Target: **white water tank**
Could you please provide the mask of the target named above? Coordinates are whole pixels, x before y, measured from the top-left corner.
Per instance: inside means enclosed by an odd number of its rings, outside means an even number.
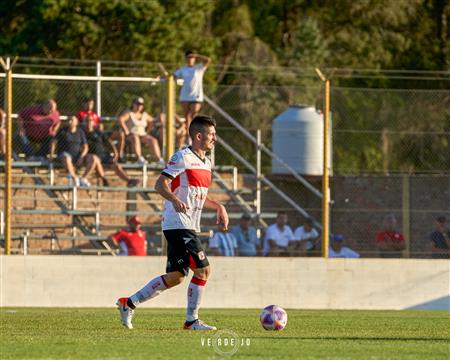
[[[315,109],[314,107],[301,105],[291,105],[286,111],[279,115],[273,120],[272,129],[272,149],[274,153],[292,168],[300,174],[305,175],[319,176],[323,174],[323,114]],[[289,172],[281,163],[273,159],[272,162],[272,173],[277,174],[288,174]]]

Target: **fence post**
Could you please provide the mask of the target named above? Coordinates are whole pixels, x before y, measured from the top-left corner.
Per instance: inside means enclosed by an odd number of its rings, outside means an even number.
[[[96,63],[96,74],[97,78],[96,85],[96,101],[97,113],[100,118],[101,116],[102,108],[101,103],[102,105],[101,92],[101,63],[102,62],[98,61]]]
[[[166,78],[166,89],[167,93],[166,98],[167,102],[166,107],[167,112],[166,117],[166,146],[165,153],[166,157],[165,159],[167,163],[172,155],[173,155],[175,146],[174,141],[174,130],[175,108],[175,86],[174,75],[168,74]]]
[[[404,257],[409,258],[411,250],[410,245],[410,236],[411,238],[410,229],[410,182],[409,175],[406,174],[402,176],[402,230],[405,240],[405,249],[403,252]]]
[[[3,58],[0,58],[0,62],[6,74],[6,85],[5,90],[6,94],[5,99],[7,116],[6,125],[6,131],[5,178],[5,200],[4,204],[5,220],[5,254],[10,256],[11,250],[11,227],[12,205],[12,68],[17,60],[17,56],[11,64],[10,58],[6,58],[6,63]]]
[[[320,70],[316,67],[316,72],[325,84],[324,93],[324,118],[323,141],[323,164],[322,187],[322,255],[324,258],[328,258],[329,252],[329,227],[330,223],[329,210],[329,200],[330,196],[329,181],[329,126],[330,104],[330,80],[324,76]]]

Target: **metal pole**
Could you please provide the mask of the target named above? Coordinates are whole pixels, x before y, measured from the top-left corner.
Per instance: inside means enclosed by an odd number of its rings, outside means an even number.
[[[328,258],[329,252],[329,199],[330,195],[329,182],[329,126],[330,100],[330,81],[327,79],[325,82],[325,97],[324,122],[323,155],[323,167],[322,190],[323,197],[322,200],[322,209],[323,241],[323,246],[322,253],[324,258]]]
[[[5,201],[4,205],[5,221],[5,255],[11,255],[11,236],[12,198],[12,68],[17,59],[16,57],[11,65],[10,58],[7,58],[6,62],[1,58],[1,63],[6,74],[6,110],[7,116],[6,127],[6,131],[5,178]]]
[[[102,105],[101,107],[102,102],[101,95],[101,62],[99,61],[97,61],[96,66],[96,75],[98,79],[97,78],[96,87],[96,103],[97,113],[99,117],[101,117]]]
[[[330,226],[329,207],[330,192],[329,185],[329,144],[330,100],[330,80],[326,78],[318,68],[315,69],[318,75],[325,84],[324,93],[324,120],[323,143],[323,165],[322,188],[322,242],[323,246],[322,251],[323,258],[328,258],[329,252],[329,224]]]
[[[258,220],[259,220],[261,213],[261,130],[259,129],[258,128],[256,136],[257,142],[256,151],[256,215]]]
[[[166,152],[165,150],[166,158],[167,163],[172,155],[173,155],[175,146],[174,141],[174,132],[175,110],[175,93],[174,89],[175,85],[174,76],[169,74],[166,78],[167,94],[167,103],[166,107],[167,111],[166,118]]]

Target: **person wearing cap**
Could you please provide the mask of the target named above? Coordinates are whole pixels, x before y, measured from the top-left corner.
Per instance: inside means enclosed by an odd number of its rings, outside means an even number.
[[[188,145],[190,140],[188,133],[188,130],[191,122],[194,117],[199,114],[204,100],[203,87],[203,76],[210,62],[210,58],[193,52],[189,50],[185,52],[186,65],[179,68],[175,71],[174,76],[179,79],[183,79],[183,84],[180,91],[180,100],[184,113],[186,121],[186,137],[185,141]],[[202,64],[196,64],[197,59],[201,60]]]
[[[122,229],[116,233],[111,235],[109,238],[111,240],[118,246],[120,250],[119,255],[124,256],[147,256],[147,247],[146,234],[141,228],[142,223],[138,216],[132,216],[128,221],[129,229]]]
[[[123,112],[118,119],[119,131],[115,131],[111,138],[114,140],[119,140],[119,158],[123,160],[126,140],[130,142],[133,151],[137,158],[139,164],[148,163],[142,154],[142,149],[141,144],[146,145],[155,159],[160,164],[164,164],[164,160],[162,159],[159,144],[157,139],[149,134],[148,131],[152,128],[153,122],[153,117],[144,111],[144,99],[141,97],[137,97],[133,101],[130,109]]]
[[[261,251],[260,240],[258,239],[255,227],[251,226],[251,215],[244,213],[241,217],[238,225],[235,226],[231,231],[237,240],[238,247],[240,256],[255,256],[260,255]]]
[[[389,214],[384,217],[382,230],[378,232],[376,238],[376,242],[379,252],[379,256],[383,258],[398,258],[402,257],[402,252],[405,248],[405,240],[403,234],[396,230],[397,222],[396,218],[393,214]]]
[[[79,120],[81,125],[85,126],[88,118],[89,116],[94,122],[95,128],[100,128],[98,129],[103,130],[103,124],[101,124],[101,120],[97,113],[94,111],[95,101],[92,97],[86,97],[84,100],[82,108],[76,115]]]
[[[331,243],[329,249],[329,258],[359,258],[360,254],[354,251],[348,247],[344,246],[343,245],[344,240],[344,236],[339,234],[335,234],[335,235],[331,237]]]
[[[319,250],[315,248],[317,248],[319,244],[319,234],[314,227],[314,223],[312,218],[305,218],[303,225],[297,228],[294,233],[294,239],[289,245],[291,254],[294,256],[303,256],[312,254],[314,250]]]
[[[443,216],[438,216],[435,221],[435,230],[431,233],[430,238],[432,246],[432,258],[449,259],[450,257],[450,231],[446,225],[446,218]]]

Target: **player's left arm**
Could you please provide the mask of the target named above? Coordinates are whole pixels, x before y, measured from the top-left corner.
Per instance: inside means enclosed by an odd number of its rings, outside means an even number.
[[[217,214],[217,224],[221,224],[220,223],[224,225],[225,229],[228,229],[229,222],[229,218],[226,210],[224,206],[218,202],[214,200],[212,200],[207,197],[206,197],[204,205],[205,208],[209,209],[216,210]]]

